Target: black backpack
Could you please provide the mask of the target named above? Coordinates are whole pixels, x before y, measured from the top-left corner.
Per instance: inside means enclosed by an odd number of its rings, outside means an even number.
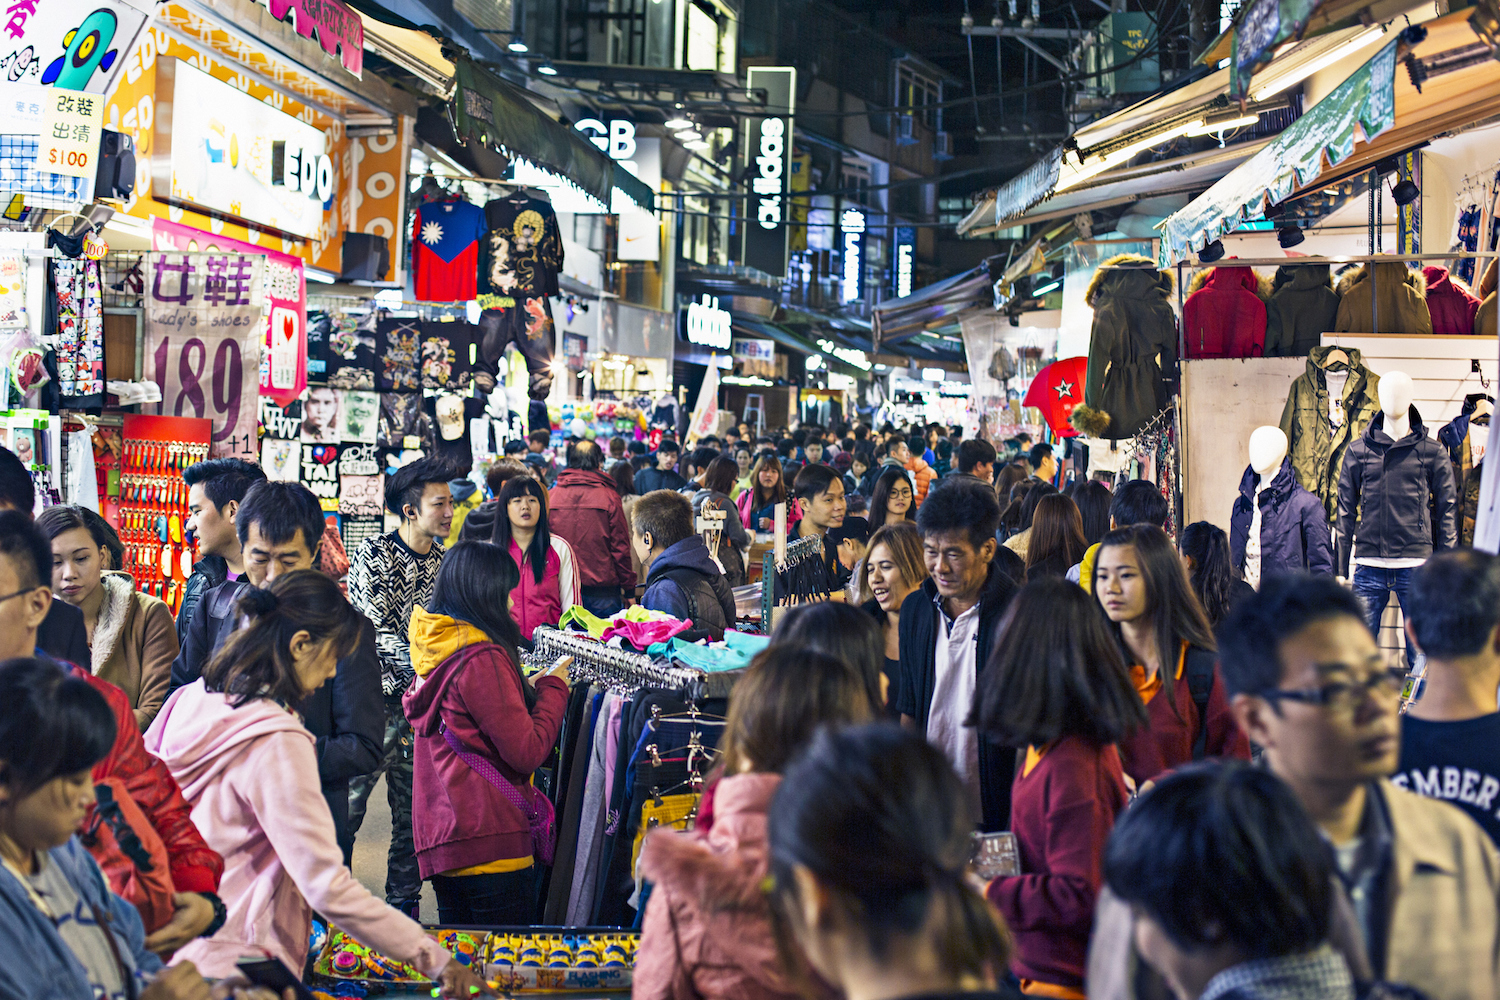
[[[1184,670],[1191,696],[1198,713],[1199,723],[1192,754],[1193,760],[1202,760],[1206,754],[1208,704],[1214,681],[1217,658],[1215,653],[1190,646],[1185,661]]]

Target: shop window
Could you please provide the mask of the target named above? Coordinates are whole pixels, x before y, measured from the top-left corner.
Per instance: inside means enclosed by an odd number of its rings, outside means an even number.
[[[897,69],[897,105],[903,108],[920,109],[913,112],[919,121],[934,131],[941,127],[941,111],[935,106],[941,103],[941,82],[925,73],[919,68],[909,62],[900,62]]]

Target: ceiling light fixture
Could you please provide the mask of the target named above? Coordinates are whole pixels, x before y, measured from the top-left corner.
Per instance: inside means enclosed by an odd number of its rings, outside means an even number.
[[[693,126],[693,122],[685,117],[681,117],[680,112],[678,115],[665,121],[664,125],[666,128],[675,130],[680,129],[689,128]]]
[[[1288,225],[1278,228],[1277,232],[1278,242],[1281,248],[1288,249],[1304,242],[1305,236],[1301,228],[1294,225]]]
[[[695,129],[677,132],[675,137],[678,141],[685,144],[691,142],[701,141],[704,137]]]
[[[1375,42],[1384,36],[1386,29],[1384,25],[1374,25],[1355,35],[1342,44],[1319,56],[1292,68],[1283,75],[1272,74],[1270,79],[1251,89],[1251,100],[1258,103],[1295,86],[1314,74]]]
[[[1220,240],[1216,239],[1205,245],[1198,255],[1200,262],[1205,263],[1212,263],[1222,259],[1225,253],[1225,248]]]
[[[1128,161],[1140,153],[1175,138],[1188,134],[1189,130],[1204,125],[1202,118],[1191,121],[1179,123],[1163,131],[1116,149],[1089,162],[1076,164],[1065,158],[1054,193],[1065,191],[1113,167]],[[1089,150],[1074,155],[1083,158],[1089,155]]]
[[[709,149],[710,143],[705,140],[700,138],[695,140],[684,142],[683,146],[685,149],[697,151],[698,150]]]
[[[1237,115],[1219,120],[1210,119],[1195,123],[1183,134],[1187,136],[1196,136],[1209,135],[1242,127],[1257,124],[1259,120],[1259,113],[1250,113],[1243,115]]]
[[[552,76],[557,75],[558,71],[556,68],[549,63],[545,63],[538,67],[537,72],[543,75]]]
[[[508,43],[508,50],[515,53],[525,53],[529,51],[529,48],[525,42],[518,39]]]

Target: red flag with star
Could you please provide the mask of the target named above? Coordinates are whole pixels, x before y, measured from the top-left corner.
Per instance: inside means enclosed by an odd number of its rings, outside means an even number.
[[[1069,422],[1074,408],[1083,402],[1087,357],[1081,356],[1057,361],[1041,369],[1031,381],[1022,405],[1038,408],[1049,426],[1059,437],[1074,437],[1078,433]]]

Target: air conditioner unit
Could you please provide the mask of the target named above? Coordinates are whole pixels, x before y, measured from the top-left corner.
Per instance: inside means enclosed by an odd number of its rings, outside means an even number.
[[[937,133],[934,148],[934,159],[940,161],[952,160],[954,158],[951,148],[951,140],[950,136],[947,132],[943,131]]]
[[[914,117],[910,112],[898,116],[898,129],[896,139],[897,145],[902,146],[915,145],[918,141],[914,133]]]

